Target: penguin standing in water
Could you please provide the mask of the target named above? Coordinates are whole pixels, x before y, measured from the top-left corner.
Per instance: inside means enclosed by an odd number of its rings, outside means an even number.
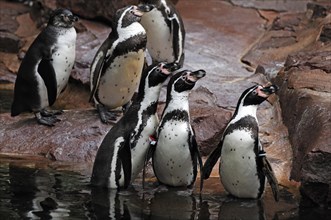
[[[192,187],[195,181],[197,174],[197,163],[200,163],[200,171],[202,166],[202,162],[193,130],[190,124],[189,107],[188,95],[190,91],[198,80],[205,76],[205,71],[203,70],[192,71],[184,70],[174,75],[170,80],[168,84],[167,91],[166,105],[164,109],[160,123],[158,127],[156,137],[157,141],[155,146],[151,148],[152,162],[154,172],[159,182],[169,186],[181,186]]]
[[[102,122],[107,123],[112,120],[116,120],[116,114],[107,110],[118,108],[122,106],[126,106],[130,101],[138,86],[144,64],[145,51],[147,40],[147,36],[144,28],[139,22],[144,12],[153,9],[148,5],[144,5],[140,7],[134,6],[129,6],[118,10],[115,15],[111,25],[112,30],[108,37],[103,43],[97,52],[91,65],[90,87],[91,91],[90,101],[94,100]]]
[[[274,85],[266,86],[256,85],[244,91],[239,99],[236,109],[232,118],[226,128],[219,144],[209,156],[204,165],[202,174],[204,179],[208,179],[213,168],[220,157],[220,162],[219,169],[221,181],[225,189],[234,196],[240,198],[248,198],[257,199],[261,197],[265,188],[265,178],[267,177],[268,181],[271,186],[276,202],[279,198],[278,191],[278,182],[266,157],[266,153],[263,149],[258,136],[259,128],[256,113],[258,106],[272,94],[276,92],[278,88]]]
[[[179,69],[183,66],[184,58],[184,54],[185,32],[184,25],[181,17],[179,13],[176,9],[174,4],[169,0],[140,0],[140,4],[150,4],[154,6],[153,10],[146,13],[142,16],[141,23],[145,29],[147,33],[147,49],[151,56],[153,62],[158,62],[162,61],[169,62],[173,62],[177,64]]]
[[[29,111],[34,113],[39,124],[50,126],[54,126],[55,122],[60,120],[56,118],[56,114],[61,114],[63,111],[47,111],[45,108],[53,105],[59,95],[65,88],[68,82],[69,77],[74,64],[75,58],[76,32],[74,28],[74,23],[79,19],[66,9],[57,9],[52,14],[45,29],[39,34],[29,48],[19,68],[15,84],[14,93],[14,97],[11,109],[11,116],[16,116],[23,112]]]
[[[149,148],[149,137],[155,133],[159,121],[156,113],[159,94],[163,83],[170,74],[174,65],[161,63],[160,64],[148,67],[143,73],[141,79],[137,96],[122,118],[115,124],[105,137],[101,145],[98,150],[94,163],[91,181],[92,185],[111,188],[127,188],[130,182],[134,180],[143,167],[147,152]]]

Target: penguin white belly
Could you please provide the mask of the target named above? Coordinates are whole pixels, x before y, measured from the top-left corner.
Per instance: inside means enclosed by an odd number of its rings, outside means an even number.
[[[158,61],[170,62],[174,62],[174,57],[172,41],[170,30],[166,23],[165,24],[164,18],[161,12],[155,9],[154,8],[151,12],[147,13],[143,16],[142,15],[141,23],[145,29],[147,34],[147,48],[152,58]]]
[[[223,185],[226,190],[233,195],[242,198],[257,198],[259,192],[260,184],[257,174],[256,161],[256,156],[254,152],[254,140],[251,136],[251,133],[244,130],[237,130],[225,136],[221,154],[220,168],[220,177]]]
[[[193,164],[190,151],[189,149],[188,136],[189,125],[185,122],[181,121],[173,121],[165,123],[163,128],[158,135],[158,140],[157,144],[156,149],[153,156],[153,165],[154,171],[159,181],[165,184],[173,186],[186,186],[191,184],[193,180],[194,175],[193,170]]]
[[[72,28],[63,33],[61,33],[58,37],[57,43],[55,46],[56,50],[54,54],[53,52],[52,59],[53,59],[52,63],[56,74],[57,88],[57,96],[61,93],[67,84],[75,61],[75,52],[76,36],[76,32],[74,28]]]
[[[139,84],[140,79],[142,70],[144,63],[144,50],[141,49],[137,52],[130,52],[122,56],[116,57],[112,63],[103,76],[101,76],[99,85],[98,90],[98,97],[101,103],[112,109],[119,107],[124,105],[130,101]]]
[[[147,120],[147,124],[139,135],[139,138],[135,147],[131,149],[132,165],[132,172],[131,181],[132,181],[136,178],[139,173],[143,168],[147,151],[148,151],[149,145],[150,144],[149,137],[155,133],[158,124],[158,120],[157,115],[153,115]]]

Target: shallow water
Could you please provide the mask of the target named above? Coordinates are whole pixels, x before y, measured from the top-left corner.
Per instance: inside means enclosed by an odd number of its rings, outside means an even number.
[[[240,200],[227,196],[220,186],[218,177],[205,182],[204,190],[200,198],[197,188],[192,190],[180,189],[168,189],[163,186],[158,186],[152,178],[147,182],[145,190],[142,190],[140,181],[136,181],[128,190],[118,192],[92,188],[88,185],[90,177],[81,173],[63,170],[60,165],[56,168],[40,162],[23,158],[15,159],[11,157],[1,157],[0,170],[0,219],[184,219],[285,219],[321,219],[326,218],[326,214],[318,210],[303,211],[298,209],[298,202],[292,194],[282,189],[280,202],[276,203],[273,199],[269,187],[263,199],[259,201],[251,200]]]

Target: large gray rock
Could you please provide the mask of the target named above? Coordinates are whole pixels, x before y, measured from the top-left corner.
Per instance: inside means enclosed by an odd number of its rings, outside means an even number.
[[[328,59],[330,53],[327,46],[326,51],[309,52],[304,52],[289,56],[285,65],[284,70],[279,73],[276,79],[277,84],[280,85],[279,96],[285,125],[288,127],[289,135],[293,148],[293,166],[290,177],[297,181],[301,181],[302,205],[309,206],[314,205],[326,206],[331,199],[329,194],[331,187],[331,166],[330,162],[331,158],[331,119],[330,115],[331,101],[331,90],[330,86],[331,80],[331,63]]]

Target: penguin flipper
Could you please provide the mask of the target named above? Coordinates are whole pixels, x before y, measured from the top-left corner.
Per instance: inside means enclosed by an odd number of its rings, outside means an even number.
[[[48,98],[49,106],[52,106],[54,103],[56,99],[57,95],[57,89],[56,74],[50,59],[42,59],[39,64],[38,66],[38,70],[37,70],[39,74],[42,78],[44,82],[47,89]]]
[[[203,170],[202,178],[204,179],[208,179],[211,173],[213,168],[220,157],[221,156],[221,152],[223,143],[223,140],[221,140],[221,141],[218,145],[212,152],[207,159],[204,165],[202,170]]]
[[[271,186],[272,191],[275,201],[279,202],[279,188],[277,178],[276,178],[271,166],[269,162],[266,157],[267,156],[263,156],[262,158],[262,162],[263,166],[262,170],[264,174],[267,178],[270,186]]]
[[[146,154],[143,168],[142,179],[142,187],[144,190],[145,181],[145,177],[146,167],[150,159],[154,153],[156,148],[156,142],[152,140],[149,146],[148,150]]]
[[[132,167],[131,156],[131,151],[129,143],[129,141],[125,141],[124,145],[121,146],[118,153],[120,159],[124,174],[124,184],[123,188],[125,189],[128,188],[129,185],[131,180]],[[128,138],[125,140],[129,140]]]
[[[95,94],[98,87],[101,75],[102,70],[105,62],[107,50],[108,50],[109,45],[106,40],[101,46],[97,52],[92,62],[90,71],[91,73],[91,88],[92,88],[90,96],[89,102],[91,102]]]
[[[203,165],[202,159],[199,151],[197,141],[196,143],[195,135],[192,135],[191,140],[192,145],[193,149],[194,150],[197,157],[198,163],[199,163],[200,177],[200,193],[202,192],[204,180],[202,175]]]

